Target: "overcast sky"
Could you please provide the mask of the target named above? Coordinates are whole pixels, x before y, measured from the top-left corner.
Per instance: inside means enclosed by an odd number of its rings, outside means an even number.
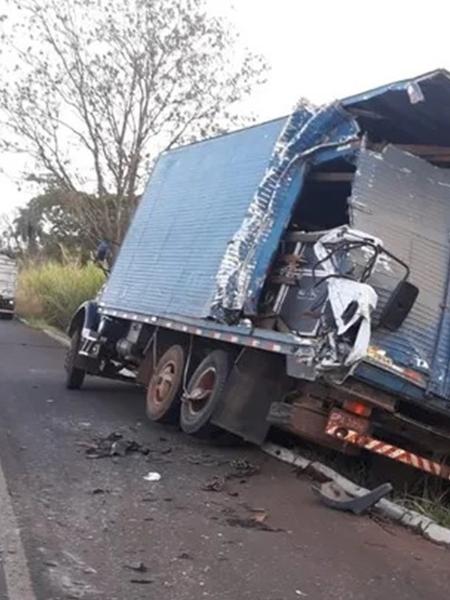
[[[450,13],[450,4],[444,0],[429,0],[415,3],[404,0],[380,0],[367,2],[363,0],[323,0],[316,2],[296,0],[207,0],[211,11],[223,15],[235,25],[249,48],[264,55],[271,68],[267,84],[255,92],[251,100],[251,107],[261,120],[285,114],[291,109],[299,97],[306,97],[314,102],[322,103],[440,67],[450,68],[450,46],[448,42],[448,28]],[[0,167],[5,172],[0,175],[0,213],[11,210],[29,198],[29,191],[18,191],[15,179],[18,175],[17,161],[2,161]]]

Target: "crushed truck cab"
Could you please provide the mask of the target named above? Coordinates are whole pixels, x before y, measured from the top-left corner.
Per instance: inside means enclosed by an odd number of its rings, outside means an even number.
[[[86,374],[134,381],[146,389],[147,414],[153,421],[178,422],[186,433],[204,435],[224,429],[260,444],[274,426],[345,453],[374,452],[438,476],[450,478],[446,457],[450,452],[450,317],[448,312],[450,249],[450,116],[445,108],[450,100],[450,75],[442,69],[319,107],[301,102],[292,115],[163,153],[157,162],[107,282],[96,301],[80,309],[71,324],[72,345],[66,361],[68,387],[80,388]]]

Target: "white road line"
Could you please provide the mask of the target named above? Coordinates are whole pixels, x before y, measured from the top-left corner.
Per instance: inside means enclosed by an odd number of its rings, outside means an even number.
[[[3,470],[0,464],[0,547],[2,551],[3,566],[8,594],[8,600],[37,600],[32,588],[30,573],[24,549],[21,539],[19,526],[14,512],[10,495],[7,486]]]

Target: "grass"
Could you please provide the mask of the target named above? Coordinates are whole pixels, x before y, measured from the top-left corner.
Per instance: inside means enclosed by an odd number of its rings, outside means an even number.
[[[450,509],[447,496],[441,497],[436,496],[434,497],[405,495],[403,498],[396,498],[398,503],[407,508],[411,509],[432,519],[444,527],[450,528]]]
[[[17,314],[33,322],[44,323],[63,330],[67,327],[74,312],[81,303],[96,296],[105,279],[103,272],[92,263],[82,266],[74,262],[63,264],[52,262],[40,264],[29,263],[20,270],[17,294]]]

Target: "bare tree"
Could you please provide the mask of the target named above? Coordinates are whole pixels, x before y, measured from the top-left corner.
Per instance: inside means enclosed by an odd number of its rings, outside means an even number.
[[[89,205],[80,201],[79,216],[94,225],[99,235],[120,243],[151,164],[159,151],[240,125],[239,102],[263,79],[265,64],[261,58],[247,51],[236,52],[236,36],[219,20],[207,15],[203,0],[9,0],[9,18],[3,18],[3,63],[0,75],[0,111],[4,149],[23,152],[33,159],[34,168],[28,175],[29,179],[69,192],[74,204],[87,193],[93,198]]]

